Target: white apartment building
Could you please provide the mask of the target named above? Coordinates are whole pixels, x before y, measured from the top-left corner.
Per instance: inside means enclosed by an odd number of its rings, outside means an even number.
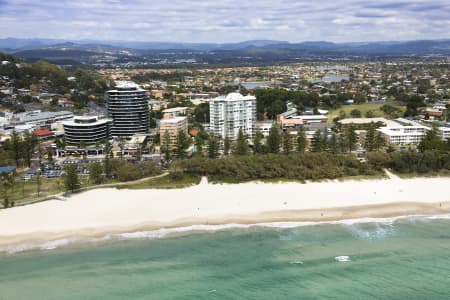
[[[438,129],[438,133],[442,140],[448,140],[446,141],[450,140],[450,127],[439,127]]]
[[[427,127],[423,126],[397,126],[393,127],[381,127],[376,130],[380,132],[385,138],[387,143],[393,145],[404,145],[419,144],[421,141],[427,130],[431,130]]]
[[[220,96],[211,100],[210,103],[210,131],[217,135],[221,136],[223,139],[227,138],[234,142],[237,139],[240,127],[249,138],[252,138],[255,130],[256,114],[256,98],[253,96],[244,96],[239,93],[231,93],[226,96]]]

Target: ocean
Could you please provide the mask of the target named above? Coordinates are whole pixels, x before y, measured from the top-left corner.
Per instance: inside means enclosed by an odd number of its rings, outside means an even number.
[[[104,239],[79,242],[62,241],[41,245],[39,249],[11,248],[0,254],[0,300],[43,299],[210,299],[443,299],[450,299],[450,216],[434,217],[413,217],[393,219],[360,220],[318,224],[302,223],[266,224],[262,226],[199,226],[182,229],[135,233],[115,236]]]

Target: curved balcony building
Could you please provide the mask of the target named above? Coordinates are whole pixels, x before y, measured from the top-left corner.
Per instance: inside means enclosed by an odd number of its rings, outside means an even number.
[[[96,116],[76,116],[70,121],[66,121],[62,122],[64,128],[65,140],[68,145],[75,145],[79,146],[80,144],[89,145],[93,145],[95,144],[111,138],[111,132],[110,128],[112,123],[112,119],[100,119]]]
[[[116,89],[107,91],[105,97],[107,101],[108,117],[112,119],[112,125],[111,132],[112,136],[131,136],[135,134],[140,134],[147,133],[149,129],[149,114],[147,98],[145,91],[136,84],[128,81],[116,81]]]

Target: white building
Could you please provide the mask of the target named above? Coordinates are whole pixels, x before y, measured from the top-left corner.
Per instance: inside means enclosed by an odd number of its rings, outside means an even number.
[[[273,122],[255,122],[255,130],[260,132],[262,133],[264,137],[266,137],[268,136],[273,125]]]
[[[381,127],[376,130],[380,132],[385,138],[388,144],[395,145],[412,145],[420,143],[427,130],[431,130],[427,127],[423,126],[398,126],[394,127]]]
[[[181,116],[186,116],[188,108],[189,107],[177,107],[173,108],[165,109],[162,111],[164,118],[171,117],[171,118]]]
[[[439,127],[438,129],[438,133],[442,140],[448,140],[446,141],[450,140],[450,127]]]
[[[233,141],[237,139],[240,127],[249,138],[252,138],[254,133],[256,118],[256,98],[253,96],[244,96],[239,93],[231,93],[226,96],[220,96],[211,100],[210,103],[210,131],[217,135],[221,136],[223,139],[227,138]]]

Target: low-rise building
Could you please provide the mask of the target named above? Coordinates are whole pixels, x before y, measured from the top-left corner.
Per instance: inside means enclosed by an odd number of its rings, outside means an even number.
[[[420,143],[423,137],[428,130],[431,130],[427,127],[423,126],[397,126],[395,127],[381,127],[377,129],[385,138],[387,143],[391,145],[416,145]]]
[[[317,123],[326,124],[328,120],[328,117],[323,115],[301,115],[299,116],[295,116],[291,118],[296,119],[298,119],[302,121],[302,124],[310,124]]]
[[[264,137],[267,137],[269,134],[270,130],[273,125],[273,123],[271,122],[256,122],[255,125],[256,132],[258,132],[262,133]]]
[[[82,144],[89,145],[93,145],[109,139],[111,138],[111,131],[112,119],[100,119],[96,116],[77,116],[72,119],[74,120],[62,122],[64,129],[64,133],[67,144],[72,145],[78,145]]]
[[[188,108],[189,107],[174,107],[176,108],[172,108],[166,109],[162,111],[164,118],[171,118],[180,116],[184,116],[187,114]]]
[[[51,124],[52,124],[58,121],[67,120],[72,119],[74,116],[72,112],[68,111],[46,112],[42,112],[39,110],[31,111],[17,114],[13,115],[11,119],[9,120],[11,124],[17,125],[21,125],[25,124],[34,125],[38,127],[46,128],[50,128]]]
[[[389,127],[395,127],[400,125],[400,123],[396,122],[395,121],[380,117],[376,117],[374,118],[348,118],[337,121],[338,125],[356,125],[354,126],[361,125],[365,125],[369,124],[374,123],[374,124],[379,123]]]
[[[180,132],[188,133],[188,126],[187,117],[178,116],[176,117],[169,117],[165,118],[160,121],[160,140],[163,145],[166,132],[167,132],[169,136],[169,140],[168,144],[169,148],[175,148],[177,144],[177,137]]]
[[[45,140],[53,139],[55,136],[54,132],[51,131],[46,129],[39,129],[33,132],[34,137],[35,136],[40,140],[42,141]]]

